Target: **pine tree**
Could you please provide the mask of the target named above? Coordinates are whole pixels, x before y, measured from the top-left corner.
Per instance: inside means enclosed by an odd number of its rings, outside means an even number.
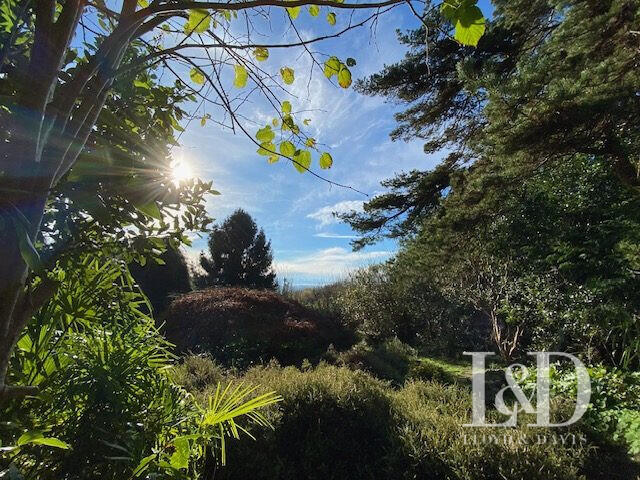
[[[425,139],[425,153],[444,155],[444,161],[433,171],[415,171],[400,175],[382,184],[390,190],[366,203],[363,213],[355,212],[344,217],[364,237],[355,243],[360,247],[384,235],[401,237],[415,233],[415,227],[437,210],[436,206],[454,190],[465,197],[470,206],[488,194],[517,186],[544,165],[567,162],[578,156],[603,159],[612,166],[619,181],[640,193],[638,154],[640,147],[638,86],[640,82],[640,10],[637,0],[619,0],[550,2],[546,0],[493,0],[494,14],[486,33],[476,48],[461,46],[452,41],[440,27],[441,19],[433,12],[425,16],[427,36],[425,47],[425,28],[401,34],[399,40],[409,48],[405,58],[358,84],[359,91],[405,103],[407,108],[395,116],[399,126],[392,132],[392,139]]]
[[[264,231],[258,228],[251,216],[242,209],[238,209],[219,226],[214,227],[208,240],[209,257],[202,254],[200,260],[201,265],[206,273],[195,280],[199,287],[212,286],[242,286],[250,288],[267,289],[272,289],[276,287],[275,274],[272,270],[272,254],[270,242],[266,238]]]

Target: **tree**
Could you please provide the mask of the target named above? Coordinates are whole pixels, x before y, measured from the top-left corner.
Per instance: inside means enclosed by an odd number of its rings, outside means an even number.
[[[550,2],[546,0],[494,0],[494,15],[476,49],[450,43],[440,27],[442,19],[433,13],[425,17],[425,27],[401,34],[398,39],[409,48],[405,58],[357,84],[357,89],[370,95],[380,95],[406,104],[407,108],[396,116],[398,126],[391,135],[393,139],[425,139],[425,153],[444,153],[445,159],[434,171],[403,174],[385,183],[390,190],[365,204],[364,213],[344,217],[364,236],[355,245],[361,246],[384,234],[395,236],[413,233],[415,217],[428,216],[443,196],[453,189],[466,193],[470,204],[478,200],[493,182],[507,188],[521,182],[544,164],[567,162],[577,154],[604,159],[612,165],[620,181],[638,191],[640,185],[637,160],[640,147],[640,138],[636,120],[640,111],[637,94],[640,72],[637,66],[640,56],[640,14],[635,0],[623,0]],[[480,174],[463,174],[472,168]]]
[[[201,267],[207,272],[196,281],[201,286],[242,286],[250,288],[276,289],[275,274],[272,270],[272,255],[270,243],[266,238],[263,229],[258,230],[257,225],[248,213],[239,208],[219,226],[213,227],[208,242],[210,258],[202,254],[200,258]]]
[[[33,311],[51,297],[57,285],[49,279],[34,247],[50,195],[72,168],[87,145],[105,105],[112,97],[114,82],[127,77],[136,87],[146,88],[149,84],[136,76],[154,65],[162,65],[205,104],[225,111],[219,123],[249,133],[238,120],[237,109],[247,96],[233,98],[226,93],[221,70],[233,67],[235,88],[244,88],[250,78],[276,109],[277,123],[289,138],[281,140],[278,153],[273,142],[275,135],[270,125],[259,130],[254,141],[259,147],[258,152],[274,162],[281,156],[290,160],[300,172],[309,171],[312,153],[302,145],[315,145],[315,141],[303,136],[288,103],[280,102],[273,90],[294,82],[294,70],[285,64],[280,70],[280,83],[255,63],[268,58],[269,48],[291,47],[292,44],[261,45],[251,42],[253,24],[248,18],[237,24],[246,26],[246,34],[239,36],[228,27],[240,11],[264,17],[270,7],[287,8],[290,21],[297,17],[301,6],[311,5],[339,10],[390,8],[405,0],[382,0],[378,2],[353,4],[322,0],[257,0],[229,3],[214,2],[123,0],[116,11],[104,1],[68,0],[7,0],[1,12],[2,47],[0,51],[1,89],[6,92],[0,112],[2,139],[0,146],[0,207],[1,216],[0,245],[4,259],[0,287],[0,398],[22,394],[24,389],[11,389],[5,382],[7,366],[16,341]],[[139,178],[123,192],[124,204],[137,206],[144,218],[162,221],[165,206],[157,203],[167,189],[146,189],[149,179]],[[447,16],[456,26],[456,32],[469,33],[463,40],[474,44],[481,33],[479,23],[485,22],[469,1],[447,9]],[[325,75],[347,89],[351,82],[351,73],[347,65],[335,56],[325,61]],[[79,54],[72,46],[73,40],[88,31],[96,41],[94,45],[84,43]],[[381,14],[379,9],[360,23],[350,23],[333,37],[374,20]],[[177,130],[181,129],[178,116],[164,114],[165,119]],[[333,160],[325,151],[320,157],[320,167],[329,168]],[[145,53],[134,60],[128,56],[135,45]],[[188,68],[190,80],[181,79],[176,67]],[[303,46],[323,38],[299,39],[294,45]],[[189,56],[189,49],[200,48],[204,57]],[[336,14],[330,10],[326,18],[331,25],[335,24]],[[213,46],[220,50],[221,56],[212,58],[209,53]],[[206,91],[215,92],[215,99],[207,98]],[[201,121],[206,122],[212,115],[202,114]],[[134,123],[125,125],[136,135]],[[182,216],[193,219],[194,213],[188,212]],[[224,32],[220,35],[213,31],[217,26]],[[181,38],[176,44],[168,45],[176,37]],[[458,21],[462,16],[473,23]]]
[[[491,323],[493,341],[506,358],[527,346],[549,350],[579,352],[591,359],[626,367],[637,364],[640,357],[640,291],[637,254],[640,243],[640,198],[619,182],[612,165],[605,160],[595,160],[582,156],[560,164],[545,165],[537,174],[507,192],[498,186],[487,190],[482,202],[471,209],[464,195],[452,193],[443,199],[437,213],[423,222],[416,235],[406,242],[396,261],[402,271],[416,284],[430,277],[443,293],[482,312]]]
[[[142,260],[142,264],[134,262],[128,266],[131,274],[149,300],[155,315],[162,314],[170,302],[172,295],[189,292],[192,288],[189,269],[186,260],[181,252],[168,246],[164,252],[157,258],[148,260]]]

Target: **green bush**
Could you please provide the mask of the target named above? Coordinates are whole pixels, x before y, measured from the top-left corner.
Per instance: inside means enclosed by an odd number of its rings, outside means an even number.
[[[392,338],[377,345],[372,346],[363,341],[355,345],[350,349],[336,354],[335,363],[356,370],[363,370],[378,378],[391,381],[397,385],[401,385],[404,381],[409,371],[410,365],[416,354],[413,348],[405,344],[396,338]]]
[[[104,259],[86,258],[73,265],[66,265],[53,273],[60,286],[53,298],[35,315],[20,340],[9,373],[14,384],[37,386],[39,394],[3,405],[0,427],[0,478],[39,480],[60,479],[77,480],[130,478],[139,465],[146,478],[184,478],[197,479],[222,462],[224,436],[237,436],[239,417],[250,416],[245,420],[263,422],[257,409],[278,399],[272,394],[256,399],[252,392],[243,387],[211,391],[199,406],[185,390],[166,375],[173,360],[168,344],[156,329],[152,318],[142,312],[149,311],[149,305],[122,264]],[[222,378],[209,362],[190,359],[191,377],[209,385],[218,385]]]
[[[591,394],[590,403],[584,418],[587,425],[605,441],[611,439],[625,445],[631,454],[640,458],[640,372],[630,372],[598,365],[588,368],[591,385]],[[550,390],[552,394],[575,399],[576,392],[577,377],[574,369],[565,369],[558,365],[553,365],[550,370],[551,379]],[[535,389],[535,380],[524,381],[524,387],[532,393]],[[527,378],[535,379],[535,372]]]
[[[418,381],[407,382],[399,391],[364,372],[323,364],[306,371],[274,365],[249,369],[242,379],[276,391],[284,397],[283,402],[268,409],[266,415],[275,428],[252,428],[251,432],[257,437],[257,444],[242,439],[232,444],[233,454],[219,478],[230,480],[287,480],[294,479],[317,480],[348,479],[352,480],[387,479],[479,480],[514,479],[564,480],[588,478],[632,478],[620,463],[612,467],[609,453],[603,450],[595,451],[591,444],[562,445],[558,440],[558,434],[584,436],[584,432],[577,426],[559,431],[522,426],[515,428],[468,429],[461,425],[471,416],[471,391],[464,386]],[[554,405],[554,419],[566,415],[567,405]],[[505,432],[515,441],[525,435],[531,440],[526,444],[504,441]],[[537,444],[537,435],[544,434],[556,440]],[[487,442],[473,441],[473,435],[493,435]],[[489,412],[489,421],[499,421],[494,412]],[[211,387],[198,390],[197,395],[205,395]],[[599,476],[594,465],[610,476]]]
[[[340,316],[345,324],[360,334],[368,343],[378,343],[387,339],[396,337],[431,354],[441,356],[454,356],[465,350],[483,350],[488,341],[487,322],[469,308],[447,299],[440,293],[424,274],[416,275],[414,268],[395,261],[384,264],[376,265],[357,271],[336,290],[337,302],[340,307]]]

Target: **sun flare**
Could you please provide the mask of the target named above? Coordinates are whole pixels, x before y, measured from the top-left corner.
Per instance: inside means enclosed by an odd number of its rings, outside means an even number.
[[[190,165],[182,159],[174,161],[171,165],[171,177],[174,183],[177,185],[181,183],[194,177],[194,172]]]

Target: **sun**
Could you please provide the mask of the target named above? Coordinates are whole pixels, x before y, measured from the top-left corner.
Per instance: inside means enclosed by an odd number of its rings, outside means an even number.
[[[178,159],[171,163],[171,177],[174,183],[178,185],[181,183],[194,177],[194,173],[192,168],[187,162],[182,159]]]

